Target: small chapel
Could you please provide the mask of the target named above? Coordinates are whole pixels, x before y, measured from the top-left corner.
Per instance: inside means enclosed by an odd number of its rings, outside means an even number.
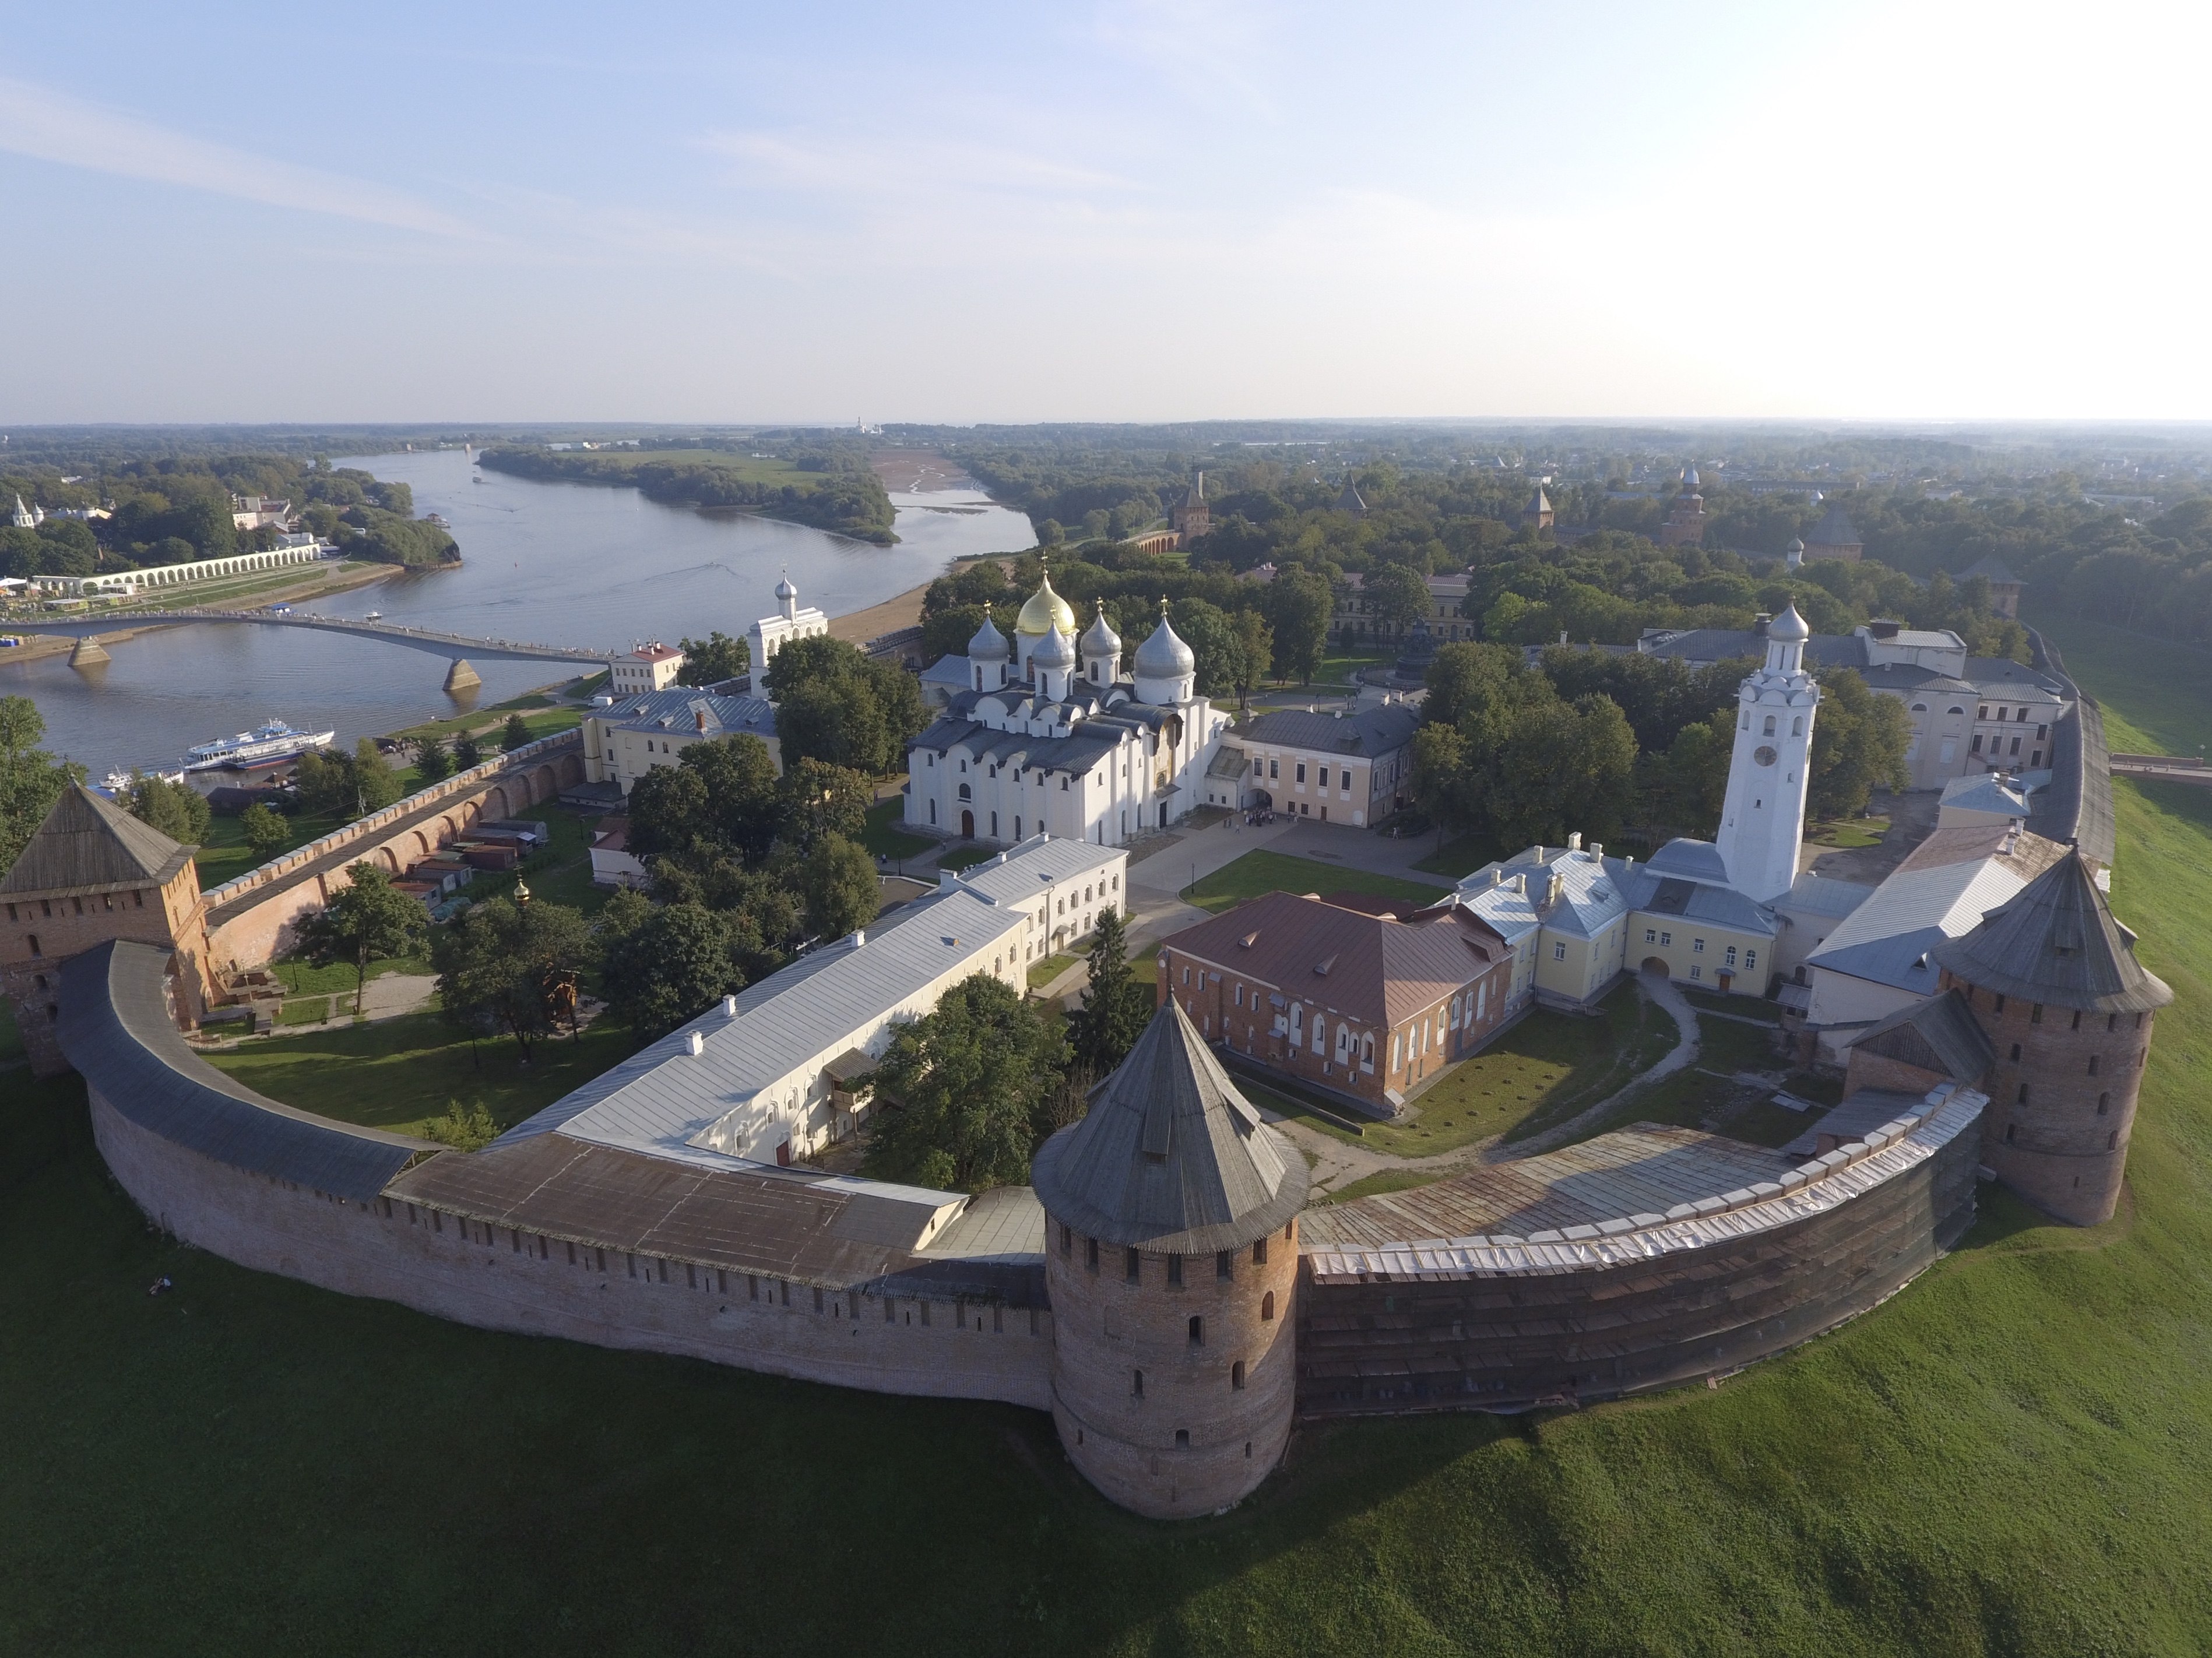
[[[1048,573],[1019,611],[1011,641],[988,612],[963,657],[940,659],[925,677],[963,688],[948,697],[938,720],[910,742],[904,823],[920,833],[1011,845],[1041,833],[1111,846],[1169,826],[1204,800],[1203,778],[1230,720],[1196,690],[1196,658],[1170,623],[1164,598],[1158,623],[1123,671],[1124,645],[1098,603],[1094,618],[1079,634],[1074,609],[1053,589]]]

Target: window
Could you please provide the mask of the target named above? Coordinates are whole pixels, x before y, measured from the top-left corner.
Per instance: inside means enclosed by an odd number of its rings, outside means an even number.
[[[1803,735],[1803,721],[1802,716],[1793,717],[1791,736],[1796,737],[1800,737]]]
[[[1170,1254],[1166,1257],[1167,1267],[1167,1284],[1173,1287],[1181,1287],[1183,1282],[1182,1266],[1182,1257],[1179,1254]]]
[[[1223,1279],[1233,1278],[1233,1251],[1223,1250],[1217,1253],[1217,1278]]]
[[[1978,719],[1987,721],[1990,716],[1990,710],[1988,705],[1980,705],[1978,713]]]
[[[1178,1429],[1176,1432],[1176,1448],[1186,1450],[1190,1448],[1190,1435],[1188,1430]]]
[[[1724,957],[1725,965],[1732,969],[1736,965],[1738,952],[1736,946],[1730,945],[1726,947]]]
[[[1125,1249],[1125,1279],[1131,1284],[1139,1284],[1141,1280],[1141,1255],[1138,1249],[1133,1247]]]
[[[1994,997],[1993,1011],[2001,1016],[2005,1011],[2007,997],[2002,993],[1995,993]]]
[[[1393,1033],[1389,1069],[1394,1072],[1401,1067],[1401,1033]]]
[[[1240,982],[1234,987],[1234,1001],[1237,1007],[1240,1008],[1243,1007],[1243,989]]]
[[[2108,1133],[2107,1145],[2107,1151],[2117,1150],[2117,1129]]]
[[[1060,1227],[1060,1252],[1065,1259],[1072,1256],[1072,1245],[1073,1238],[1072,1227],[1063,1222]]]
[[[1656,943],[1657,937],[1656,929],[1648,928],[1644,932],[1644,939],[1647,944]]]
[[[1671,947],[1671,932],[1662,931],[1660,935],[1659,943],[1663,947]]]
[[[1095,1273],[1099,1270],[1099,1242],[1095,1237],[1086,1238],[1086,1266],[1088,1270]]]
[[[1702,979],[1702,965],[1692,965],[1690,969],[1690,977],[1694,981]]]
[[[2101,1116],[2108,1114],[2110,1096],[2108,1092],[2100,1094],[2096,1114]]]
[[[1243,1360],[1237,1360],[1231,1366],[1231,1386],[1233,1390],[1243,1390],[1245,1385],[1245,1367]]]
[[[2091,1076],[2098,1075],[2100,1056],[2094,1054],[2089,1057],[2087,1063],[2087,1074]]]
[[[1273,1291],[1269,1291],[1263,1295],[1261,1305],[1261,1317],[1263,1321],[1272,1321],[1274,1316],[1274,1297]]]
[[[1267,1256],[1267,1239],[1262,1238],[1255,1242],[1252,1247],[1252,1254],[1253,1264],[1256,1266],[1266,1266]]]
[[[27,940],[30,952],[33,957],[42,956],[42,950],[38,936],[34,934],[30,934]]]
[[[1141,1370],[1133,1370],[1133,1397],[1140,1400],[1144,1397],[1144,1376]]]
[[[2028,1105],[2030,1096],[2029,1085],[2023,1082],[2019,1087],[2016,1103],[2021,1105]]]
[[[1191,1345],[1203,1345],[1203,1320],[1201,1315],[1192,1315],[1188,1321],[1188,1339]]]
[[[1191,981],[1191,969],[1187,963],[1182,969],[1182,982],[1188,987]]]
[[[1268,763],[1268,775],[1271,780],[1279,780],[1279,761],[1271,759]]]
[[[1982,753],[1984,738],[1983,735],[1978,733],[1972,737],[1970,747],[1970,752],[1975,754]]]
[[[2031,1016],[2031,1023],[2039,1024],[2042,1022],[2044,1012],[2044,1005],[2038,1004],[2032,1006]]]
[[[1306,781],[1306,766],[1304,762],[1297,762],[1296,766],[1296,773],[1295,780],[1301,785]]]
[[[1777,730],[1777,722],[1776,716],[1770,714],[1764,718],[1761,734],[1769,737],[1775,736]]]
[[[2008,1123],[2003,1141],[2008,1145],[2015,1143],[2016,1125]]]
[[[1553,951],[1553,957],[1555,961],[1565,961],[1566,954],[1566,947],[1564,941],[1554,942]]]
[[[2018,1043],[2014,1043],[2010,1046],[2009,1059],[2011,1062],[2018,1062],[2021,1056],[2021,1046]]]
[[[1705,942],[1702,938],[1693,938],[1692,950],[1692,954],[1702,954],[1705,949]]]

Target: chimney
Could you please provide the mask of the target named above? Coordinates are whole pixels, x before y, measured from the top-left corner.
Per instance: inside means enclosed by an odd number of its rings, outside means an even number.
[[[1755,614],[1753,631],[1757,637],[1763,639],[1768,635],[1772,618],[1770,613],[1762,612]]]
[[[961,884],[958,873],[953,871],[941,869],[939,872],[939,892],[956,890]]]
[[[734,994],[725,996],[722,999],[722,1011],[726,1017],[735,1017],[737,1013],[737,999]]]
[[[707,727],[707,710],[702,705],[695,708],[697,732],[702,735],[705,733]]]
[[[1564,629],[1560,630],[1558,644],[1562,647],[1565,647],[1569,641],[1568,630]]]
[[[1552,872],[1547,886],[1545,902],[1547,908],[1557,905],[1562,899],[1564,893],[1564,878],[1555,868]]]
[[[1502,885],[1504,872],[1494,865],[1490,871],[1490,887],[1495,889]]]
[[[856,929],[853,936],[853,947],[856,950],[865,946],[866,941],[866,933],[865,929]]]
[[[1603,853],[1603,843],[1593,841],[1589,843],[1588,850],[1593,859],[1601,859]]]
[[[695,1029],[689,1033],[687,1039],[687,1052],[694,1057],[701,1056],[703,1053],[704,1042],[703,1033]]]
[[[1571,832],[1567,838],[1567,849],[1570,853],[1581,851],[1583,837],[1579,831]]]

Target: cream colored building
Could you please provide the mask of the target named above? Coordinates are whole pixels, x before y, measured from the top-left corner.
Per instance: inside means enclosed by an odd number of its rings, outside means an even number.
[[[781,766],[773,708],[763,699],[745,695],[727,696],[688,688],[673,688],[623,698],[588,712],[582,724],[585,779],[589,783],[616,782],[626,797],[639,777],[655,767],[678,764],[683,750],[695,744],[742,734],[759,736]]]
[[[610,693],[619,697],[662,690],[676,684],[685,659],[683,651],[656,641],[609,660]]]

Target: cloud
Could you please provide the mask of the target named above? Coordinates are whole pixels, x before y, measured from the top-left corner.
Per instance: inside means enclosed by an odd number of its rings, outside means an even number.
[[[20,80],[0,77],[0,150],[99,172],[201,190],[265,204],[436,235],[475,239],[477,228],[399,191],[254,155],[199,139]]]

